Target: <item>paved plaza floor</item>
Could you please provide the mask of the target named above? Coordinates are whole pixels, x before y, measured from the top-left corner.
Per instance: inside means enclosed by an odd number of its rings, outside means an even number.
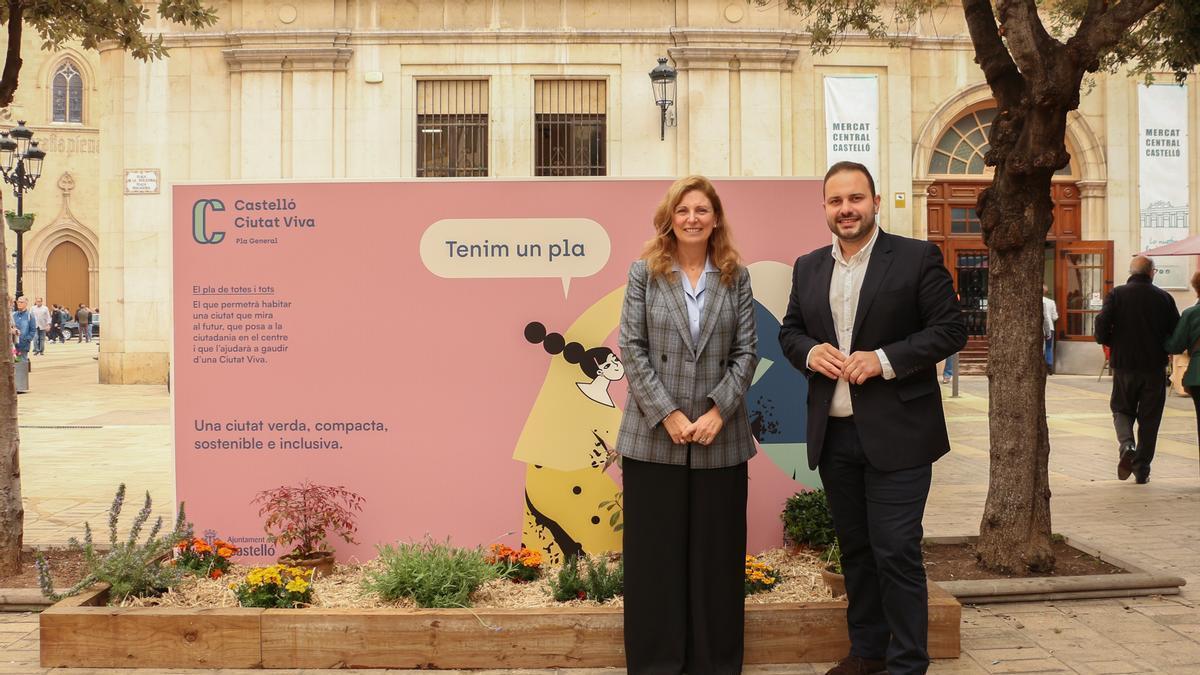
[[[931,673],[1147,673],[1200,674],[1200,478],[1195,417],[1190,399],[1170,397],[1149,485],[1115,480],[1116,448],[1107,401],[1110,378],[1053,375],[1047,386],[1047,406],[1052,450],[1050,461],[1054,531],[1085,540],[1134,565],[1183,577],[1189,582],[1180,596],[964,606],[961,658],[934,662]],[[81,533],[83,520],[102,523],[117,483],[126,482],[133,500],[147,490],[165,513],[174,500],[169,396],[164,386],[108,386],[97,384],[96,344],[48,346],[47,355],[33,359],[32,392],[19,396],[26,543],[37,546],[61,543]],[[954,451],[937,463],[925,523],[927,535],[963,535],[977,532],[988,483],[987,379],[970,376],[961,380],[961,397],[945,399]],[[37,615],[0,613],[0,672],[26,675],[124,672],[113,670],[39,668]],[[829,663],[746,668],[747,675],[823,673]],[[589,675],[624,673],[619,669],[590,670],[476,671],[472,674]],[[173,670],[153,672],[223,674],[265,672],[248,670],[197,671]],[[266,671],[280,673],[417,672],[423,671]]]

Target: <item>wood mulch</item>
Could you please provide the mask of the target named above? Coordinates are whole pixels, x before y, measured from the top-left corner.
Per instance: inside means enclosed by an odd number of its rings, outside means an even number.
[[[1058,565],[1052,574],[1000,574],[979,568],[972,543],[924,545],[925,566],[930,579],[939,581],[1126,573],[1126,571],[1073,548],[1060,540],[1052,544]],[[778,571],[781,582],[774,591],[748,596],[747,603],[754,604],[785,602],[812,602],[829,600],[832,596],[820,577],[821,564],[814,552],[792,548],[768,550],[758,558]],[[323,607],[412,607],[411,602],[386,603],[362,590],[363,577],[378,568],[376,560],[364,564],[339,565],[334,575],[314,582],[315,605]],[[243,578],[249,568],[235,565],[230,574],[218,580],[192,578],[161,597],[130,600],[127,604],[185,607],[234,607],[237,603],[228,585]],[[473,597],[473,606],[488,608],[536,607],[557,604],[572,606],[602,606],[589,600],[553,603],[548,581],[557,570],[549,569],[540,580],[527,584],[517,584],[504,580],[489,581]],[[58,549],[42,551],[50,563],[55,587],[60,591],[76,583],[86,572],[81,552]],[[21,573],[0,578],[0,588],[36,588],[38,584],[33,552],[23,552]],[[607,601],[604,606],[621,606],[622,598]]]
[[[1052,551],[1056,559],[1056,567],[1052,573],[1032,572],[1025,570],[1020,573],[1005,574],[983,569],[978,564],[974,545],[969,543],[953,544],[927,544],[923,546],[925,567],[929,579],[937,581],[1000,579],[1119,574],[1128,572],[1074,548],[1062,541],[1053,541]]]

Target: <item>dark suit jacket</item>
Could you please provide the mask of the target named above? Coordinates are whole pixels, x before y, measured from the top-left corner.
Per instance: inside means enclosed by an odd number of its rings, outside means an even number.
[[[951,280],[938,248],[931,243],[888,234],[880,230],[862,283],[850,351],[871,351],[882,348],[897,376],[892,380],[874,377],[859,385],[850,385],[855,424],[867,459],[877,470],[892,471],[928,464],[950,450],[935,367],[938,362],[960,350],[966,343],[967,333]],[[809,377],[807,442],[810,468],[816,468],[820,461],[835,381],[806,368],[808,351],[821,343],[838,343],[829,302],[829,292],[834,263],[831,246],[826,246],[799,258],[794,265],[792,289],[788,309],[781,328],[780,343],[789,361]]]
[[[1168,361],[1164,343],[1174,330],[1179,318],[1179,312],[1172,296],[1153,284],[1150,275],[1139,274],[1130,276],[1126,283],[1113,289],[1106,297],[1101,311],[1096,318],[1095,335],[1097,342],[1111,348],[1110,364],[1113,369],[1162,373]]]

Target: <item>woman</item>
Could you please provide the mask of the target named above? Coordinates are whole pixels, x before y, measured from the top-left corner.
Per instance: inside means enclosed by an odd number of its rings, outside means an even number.
[[[692,176],[674,182],[654,216],[655,234],[629,272],[618,338],[630,392],[617,440],[617,452],[622,456],[624,496],[625,648],[629,675],[655,674],[724,675],[742,672],[747,480],[747,461],[756,453],[744,399],[757,364],[754,304],[748,270],[741,265],[719,197],[706,177]]]
[[[1190,357],[1188,367],[1181,382],[1191,396],[1197,415],[1198,434],[1200,431],[1200,270],[1191,276],[1191,286],[1198,296],[1198,303],[1184,310],[1173,333],[1167,340],[1165,346],[1166,351],[1171,354],[1187,352]]]

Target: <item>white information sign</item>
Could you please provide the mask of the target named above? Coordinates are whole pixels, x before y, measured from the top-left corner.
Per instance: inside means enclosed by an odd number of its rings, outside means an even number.
[[[160,169],[125,169],[125,194],[158,194],[160,191]]]
[[[827,162],[831,165],[840,161],[852,161],[861,163],[868,167],[876,181],[877,192],[882,194],[881,179],[879,169],[879,149],[880,137],[878,128],[879,112],[878,78],[873,76],[840,76],[824,78]]]
[[[1170,84],[1138,85],[1139,131],[1139,185],[1141,250],[1148,249],[1184,239],[1190,235],[1189,219],[1188,99],[1186,86]],[[1163,288],[1182,289],[1188,286],[1188,261],[1186,257],[1161,257],[1155,260],[1158,271],[1154,282]]]

